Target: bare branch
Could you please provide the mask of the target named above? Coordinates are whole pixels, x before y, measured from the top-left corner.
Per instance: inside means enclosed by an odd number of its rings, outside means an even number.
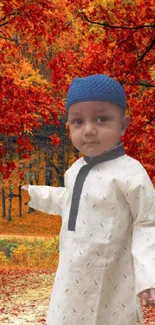
[[[83,17],[90,23],[92,24],[96,24],[102,26],[106,28],[122,29],[131,30],[136,30],[144,28],[155,28],[155,24],[151,25],[147,24],[149,25],[142,25],[130,27],[131,26],[123,26],[115,25],[111,25],[107,22],[106,21],[102,23],[100,22],[92,21],[88,18],[84,12],[82,12]]]
[[[139,85],[150,88],[155,88],[155,85],[152,84],[139,82]]]
[[[145,51],[143,53],[138,60],[141,61],[142,61],[148,52],[150,52],[150,51],[153,47],[155,43],[155,40],[151,40],[153,41],[147,46]]]
[[[127,85],[132,85],[130,86],[138,85],[148,88],[155,88],[155,85],[148,83],[137,81],[139,82],[131,83],[126,82]]]
[[[113,64],[115,58],[117,53],[118,53],[118,51],[122,45],[123,44],[129,40],[133,35],[133,34],[137,31],[135,30],[133,31],[123,40],[118,43],[118,46],[115,51],[114,55],[113,55],[111,60],[111,64]]]
[[[153,117],[148,121],[146,123],[144,127],[145,127],[153,121],[155,120],[155,116]]]
[[[6,36],[4,32],[2,31],[0,31],[1,35],[0,34],[0,38],[5,40],[6,41],[11,41],[15,43],[17,44],[15,45],[19,45],[19,42],[16,36],[12,37],[14,38]]]
[[[2,21],[8,19],[9,16],[13,16],[17,14],[17,12],[12,12],[14,13],[11,13],[6,16],[2,17],[2,19],[0,21]]]
[[[137,30],[133,30],[127,37],[118,44],[120,46],[124,43],[128,41],[134,34],[136,31]]]
[[[16,12],[14,12],[7,15],[9,16],[4,16],[1,20],[1,21],[5,21],[7,18],[7,21],[0,24],[0,27],[2,27],[11,22],[13,21],[11,20],[14,20],[19,13],[18,11]],[[9,17],[10,17],[13,16],[12,19],[9,19]]]
[[[13,39],[5,37],[6,36],[0,36],[0,38],[5,40],[6,41],[10,40],[8,41],[15,41]]]
[[[10,21],[6,21],[5,23],[0,24],[0,27],[2,27],[8,24]]]

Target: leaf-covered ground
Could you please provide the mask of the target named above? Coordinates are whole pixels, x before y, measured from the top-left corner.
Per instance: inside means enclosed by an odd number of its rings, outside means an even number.
[[[24,325],[29,324],[33,325],[40,324],[46,324],[46,321],[45,321],[48,309],[49,301],[51,293],[54,278],[54,274],[49,271],[11,270],[0,270],[0,285],[1,289],[0,302],[0,324],[15,325]]]
[[[1,270],[0,273],[1,282],[0,285],[1,289],[0,304],[0,324],[7,325],[25,325],[29,324],[33,325],[42,324],[46,324],[46,317],[53,283],[55,274],[49,271],[15,270]],[[155,311],[152,307],[144,308],[145,322],[146,325],[155,325]]]

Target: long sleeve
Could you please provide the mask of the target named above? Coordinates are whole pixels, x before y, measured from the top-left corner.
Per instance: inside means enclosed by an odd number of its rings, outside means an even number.
[[[41,186],[29,185],[28,191],[30,196],[30,199],[29,206],[37,210],[48,213],[49,214],[58,215],[62,215],[62,207],[65,199],[66,189],[65,187],[59,187]]]
[[[146,289],[151,288],[155,288],[155,191],[152,183],[145,169],[143,169],[141,173],[137,175],[134,181],[130,187],[128,192],[126,198],[130,206],[130,208],[133,218],[133,227],[132,248],[132,252],[134,265],[136,286],[136,292],[137,294]]]

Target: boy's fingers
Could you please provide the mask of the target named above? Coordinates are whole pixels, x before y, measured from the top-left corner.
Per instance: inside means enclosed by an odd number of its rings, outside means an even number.
[[[147,303],[146,300],[142,299],[142,305],[145,306],[146,306]]]
[[[142,301],[141,299],[142,303],[143,304],[141,305],[146,306],[150,297],[150,296],[147,292],[143,292],[141,296]]]
[[[145,300],[150,298],[150,296],[147,292],[143,292],[141,297],[143,297],[141,298]]]
[[[155,306],[155,299],[154,301],[151,297],[148,302],[149,305],[154,306]]]
[[[143,307],[147,307],[149,304],[144,300],[142,300],[142,305]]]
[[[143,292],[141,296],[142,300],[142,305],[145,306],[150,305],[155,306],[155,289],[150,289],[145,292]]]
[[[155,289],[150,289],[150,294],[152,299],[155,300]]]
[[[20,188],[23,190],[28,190],[28,185],[25,185]]]

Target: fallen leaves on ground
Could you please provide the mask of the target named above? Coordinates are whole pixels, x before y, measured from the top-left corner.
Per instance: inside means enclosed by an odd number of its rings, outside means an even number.
[[[34,271],[27,269],[29,270],[1,270],[0,273],[1,282],[0,284],[2,292],[1,291],[0,306],[0,323],[4,325],[25,325],[29,324],[33,325],[42,324],[46,324],[46,317],[48,309],[50,297],[54,280],[55,274],[50,271],[43,270],[38,271]],[[151,307],[147,307],[142,309],[145,317],[145,325],[155,325],[155,309]]]
[[[55,275],[50,271],[42,270],[44,271],[16,270],[1,270],[0,273],[1,282],[0,285],[1,289],[0,306],[0,323],[4,325],[12,325],[10,324],[19,325],[24,325],[29,324],[33,325],[40,324],[46,324],[46,317],[53,283]]]

